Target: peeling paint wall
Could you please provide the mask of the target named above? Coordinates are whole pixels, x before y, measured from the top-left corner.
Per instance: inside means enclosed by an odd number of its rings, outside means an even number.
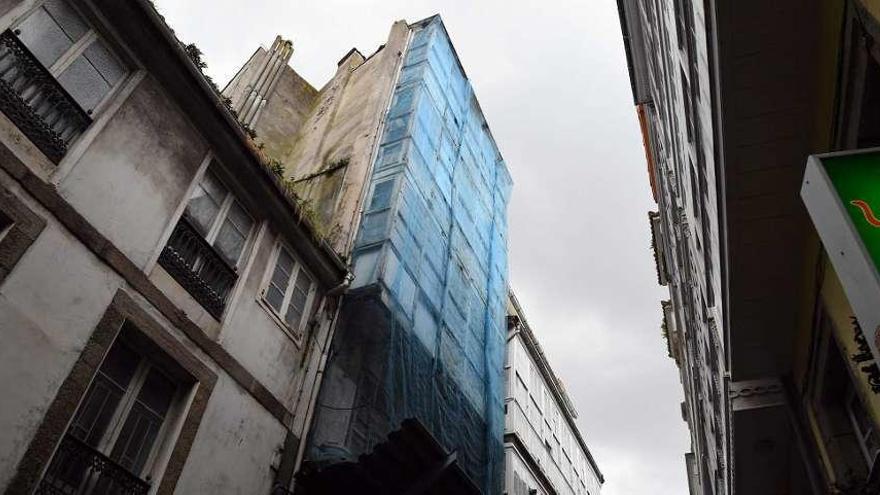
[[[141,81],[95,137],[87,135],[83,139],[93,139],[76,162],[69,165],[62,163],[60,168],[70,167],[69,171],[61,180],[58,191],[90,222],[97,227],[141,268],[146,267],[178,206],[186,199],[187,190],[208,150],[204,141],[185,117],[178,111],[152,78],[148,77]]]

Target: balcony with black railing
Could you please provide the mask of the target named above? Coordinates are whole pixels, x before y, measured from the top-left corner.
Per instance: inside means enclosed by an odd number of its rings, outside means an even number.
[[[184,215],[178,223],[160,256],[159,263],[181,286],[213,316],[219,319],[224,309],[228,295],[237,280],[237,274],[234,268],[221,257],[214,247],[209,244]]]
[[[38,495],[144,495],[151,489],[149,483],[139,478],[100,452],[69,434],[64,437],[47,470],[34,493]]]
[[[65,154],[70,143],[74,139],[90,124],[91,118],[76,102],[41,63],[34,56],[12,31],[8,30],[0,34],[0,110],[53,162],[58,163]]]

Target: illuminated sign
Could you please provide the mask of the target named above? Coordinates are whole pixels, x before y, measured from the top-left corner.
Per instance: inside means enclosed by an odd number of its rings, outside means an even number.
[[[850,154],[822,159],[822,164],[850,218],[854,227],[872,260],[875,267],[880,267],[880,153],[867,153],[863,154]]]
[[[801,196],[813,223],[862,329],[874,358],[880,362],[880,332],[880,270],[880,162],[880,149],[873,149],[809,156],[801,190]]]

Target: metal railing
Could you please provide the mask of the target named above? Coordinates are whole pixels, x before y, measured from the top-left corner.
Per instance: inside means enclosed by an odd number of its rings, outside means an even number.
[[[219,319],[224,309],[228,295],[238,278],[234,268],[222,258],[197,230],[184,215],[178,223],[160,256],[159,263],[177,282],[213,316]]]
[[[35,492],[36,495],[143,495],[149,491],[150,485],[90,446],[69,434],[64,437],[47,470]]]
[[[0,110],[53,162],[58,163],[67,151],[67,145],[88,126],[91,120],[87,114],[24,45],[13,32],[8,30],[0,34]]]

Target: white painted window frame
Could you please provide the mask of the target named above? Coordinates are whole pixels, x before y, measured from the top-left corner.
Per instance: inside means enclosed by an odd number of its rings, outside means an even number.
[[[306,326],[312,318],[313,307],[317,291],[317,283],[316,279],[300,260],[295,250],[291,249],[280,237],[275,242],[260,286],[261,288],[257,296],[257,300],[271,318],[299,347],[302,343],[302,338]],[[266,295],[282,250],[286,250],[293,260],[294,264],[291,270],[280,309],[276,310],[266,299]],[[297,328],[293,328],[286,322],[284,317],[288,309],[293,294],[295,282],[300,271],[304,272],[311,281],[301,319]]]
[[[169,434],[169,428],[174,419],[176,408],[186,396],[186,386],[163,370],[162,367],[145,356],[138,354],[140,361],[109,422],[108,426],[96,448],[100,452],[109,457],[118,440],[126,420],[135,404],[137,396],[140,392],[146,378],[151,370],[155,370],[163,375],[170,381],[176,384],[175,391],[172,396],[168,410],[165,415],[149,453],[140,472],[131,473],[143,479],[152,472],[163,443]]]
[[[89,29],[80,39],[75,42],[47,69],[56,80],[84,51],[96,41],[101,40],[111,56],[117,61],[124,70],[123,74],[102,98],[95,108],[86,112],[92,117],[101,113],[121,87],[125,86],[126,82],[132,74],[132,64],[119,55],[114,45],[99,34],[94,25],[93,19],[88,15],[75,3],[68,0],[61,0],[78,14],[87,25]],[[46,0],[38,0],[24,14],[17,18],[10,28],[13,32],[27,19],[43,6]]]
[[[254,232],[258,225],[256,219],[237,197],[233,190],[217,174],[212,172],[212,165],[216,166],[216,162],[212,160],[208,167],[198,177],[190,191],[184,206],[184,215],[192,197],[192,193],[205,179],[210,174],[226,189],[226,193],[221,203],[218,211],[210,226],[204,236],[205,241],[209,244],[216,250],[214,244],[233,204],[237,203],[251,221],[250,229],[245,234],[245,238],[241,251],[233,264],[236,273],[239,273],[242,265],[250,248],[254,236]]]
[[[879,432],[872,426],[865,432],[862,431],[858,420],[852,406],[853,402],[858,401],[861,409],[867,417],[869,423],[873,422],[869,412],[864,405],[854,387],[850,386],[847,395],[845,406],[846,412],[858,444],[867,464],[867,468],[869,472],[873,469],[874,458],[868,447],[868,441],[872,434],[876,440]],[[875,451],[874,455],[878,454]]]

